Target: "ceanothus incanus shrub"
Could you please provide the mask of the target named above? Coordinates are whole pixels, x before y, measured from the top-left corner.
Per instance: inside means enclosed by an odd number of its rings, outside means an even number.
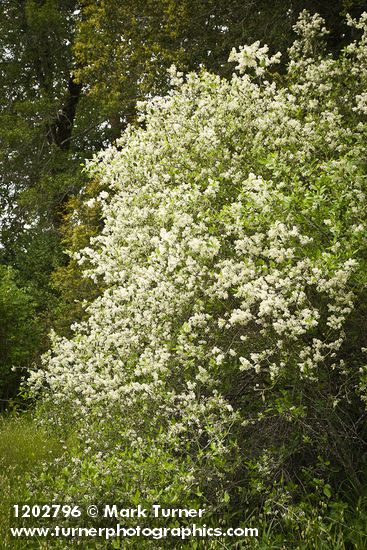
[[[31,373],[29,380],[31,391],[42,396],[43,414],[58,427],[72,422],[80,440],[54,485],[54,494],[124,501],[198,502],[217,510],[229,503],[261,502],[287,516],[302,495],[296,481],[302,479],[311,495],[324,491],[325,499],[341,475],[355,479],[350,462],[362,436],[354,422],[363,411],[363,393],[366,383],[363,354],[363,296],[366,253],[366,215],[367,15],[352,24],[360,30],[361,38],[347,47],[338,60],[323,51],[323,20],[303,12],[295,29],[299,36],[290,50],[287,74],[271,73],[281,54],[269,58],[267,48],[256,43],[229,54],[237,71],[229,81],[208,73],[183,75],[172,69],[172,92],[141,105],[141,128],[128,128],[116,146],[98,154],[88,168],[110,190],[99,195],[105,223],[103,231],[77,256],[90,278],[102,279],[107,288],[88,308],[89,319],[74,326],[74,337],[67,339],[52,335],[52,349],[45,355],[42,369]],[[268,496],[281,483],[283,496]]]

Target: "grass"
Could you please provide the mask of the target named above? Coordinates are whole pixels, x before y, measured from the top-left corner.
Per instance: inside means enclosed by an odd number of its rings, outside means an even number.
[[[61,444],[43,428],[39,426],[29,413],[20,415],[0,416],[0,534],[1,548],[8,549],[18,548],[22,549],[31,548],[30,541],[20,539],[16,540],[10,538],[10,527],[14,525],[14,520],[11,519],[12,505],[24,502],[28,497],[27,479],[30,474],[42,468],[42,463],[48,461],[61,452]],[[43,548],[38,543],[35,548]]]

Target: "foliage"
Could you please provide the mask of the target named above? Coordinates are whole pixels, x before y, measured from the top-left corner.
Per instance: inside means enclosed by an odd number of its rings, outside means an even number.
[[[335,513],[336,523],[343,518],[342,487],[357,499],[366,487],[364,405],[367,371],[364,362],[366,331],[360,326],[365,320],[366,252],[366,142],[367,14],[359,22],[348,20],[362,34],[335,59],[324,50],[327,33],[321,17],[303,12],[295,28],[298,37],[289,51],[289,65],[279,84],[272,80],[271,66],[279,60],[258,43],[232,51],[230,58],[241,72],[227,80],[205,71],[184,76],[172,68],[170,93],[139,105],[141,128],[129,126],[116,145],[97,155],[87,168],[105,190],[86,204],[91,208],[99,201],[104,221],[102,232],[74,256],[92,280],[106,288],[87,308],[88,318],[74,325],[70,339],[52,334],[52,347],[43,360],[43,368],[31,372],[29,388],[32,395],[42,394],[42,419],[60,429],[71,424],[77,428],[79,444],[64,456],[62,475],[55,480],[51,470],[41,478],[54,498],[148,504],[199,504],[229,520],[239,522],[249,509],[273,522],[275,536],[288,532],[290,547],[306,548],[312,529],[319,548],[330,547],[329,515]]]
[[[61,230],[62,236],[62,242],[70,258],[66,264],[58,266],[51,275],[51,285],[57,292],[59,297],[50,315],[50,320],[57,333],[70,336],[71,332],[70,327],[74,322],[79,321],[85,317],[85,304],[90,302],[101,293],[103,286],[83,276],[83,269],[72,255],[89,244],[89,239],[99,234],[103,225],[101,219],[101,210],[97,201],[92,207],[88,207],[86,202],[99,194],[102,189],[97,181],[91,181],[82,193],[73,197],[68,201]]]
[[[7,354],[23,353],[23,364],[32,362],[43,351],[47,349],[50,311],[55,305],[55,293],[50,284],[50,276],[55,267],[65,260],[60,245],[59,229],[65,201],[70,193],[77,191],[83,178],[79,175],[80,162],[75,147],[69,147],[75,113],[73,109],[79,98],[70,73],[72,64],[71,45],[75,25],[71,14],[76,2],[69,0],[61,3],[55,0],[36,1],[4,0],[0,15],[1,88],[0,97],[0,207],[1,211],[0,262],[2,266],[11,266],[17,272],[17,285],[33,305],[28,328],[29,337],[18,340],[12,336],[7,341]],[[25,327],[24,309],[11,304],[13,325]],[[7,397],[14,397],[18,391],[18,375],[8,384]],[[4,325],[4,331],[9,331],[8,325]]]
[[[33,250],[27,250],[32,241],[47,241],[47,258],[41,266],[49,272],[52,268],[52,258],[55,253],[55,229],[60,203],[70,184],[67,175],[72,165],[67,158],[68,140],[63,144],[59,141],[61,130],[68,113],[61,108],[69,102],[69,87],[71,55],[70,40],[73,24],[68,12],[74,2],[64,2],[62,8],[55,0],[48,0],[44,2],[4,0],[1,15],[1,25],[2,31],[0,41],[2,59],[0,108],[1,124],[1,154],[0,158],[2,178],[0,199],[3,213],[1,241],[3,246],[1,257],[19,269],[25,280],[33,280],[33,284],[38,284],[37,272],[28,267],[28,274],[22,259],[32,257]],[[42,280],[39,286],[48,288]],[[38,262],[42,263],[43,258],[41,254]],[[66,124],[72,124],[71,118]]]
[[[10,508],[13,504],[24,502],[29,498],[29,492],[26,483],[26,478],[31,472],[40,471],[44,462],[51,461],[61,452],[61,444],[43,428],[37,425],[28,413],[21,416],[14,414],[7,416],[0,417],[0,489],[2,496],[0,507],[0,532],[3,548],[40,548],[39,542],[33,546],[31,540],[20,539],[16,540],[9,537],[9,527],[12,526]],[[43,497],[39,496],[41,502]]]
[[[35,315],[35,305],[29,292],[19,287],[16,280],[16,275],[10,267],[0,266],[0,317],[1,321],[0,330],[0,407],[3,408],[18,386],[22,374],[21,370],[26,368],[32,362],[39,343],[40,336]]]

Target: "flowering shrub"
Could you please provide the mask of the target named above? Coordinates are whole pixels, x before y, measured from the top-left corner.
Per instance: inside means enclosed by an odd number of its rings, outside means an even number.
[[[183,75],[172,69],[172,92],[141,105],[142,129],[129,128],[116,146],[98,154],[89,165],[89,172],[110,189],[99,196],[105,222],[103,231],[77,257],[91,279],[102,280],[107,290],[88,307],[89,319],[74,326],[74,338],[68,339],[52,334],[52,349],[45,355],[42,369],[31,373],[28,384],[32,393],[42,395],[43,415],[57,427],[72,422],[79,436],[71,457],[65,454],[61,476],[52,482],[55,495],[124,501],[199,502],[218,512],[233,502],[233,510],[247,502],[265,502],[269,513],[299,519],[303,507],[293,508],[302,493],[295,481],[302,479],[318,507],[341,474],[356,478],[349,453],[352,445],[360,445],[358,422],[367,380],[363,364],[363,297],[366,250],[366,152],[367,14],[354,24],[363,36],[346,48],[338,60],[323,52],[323,19],[303,12],[295,29],[299,36],[291,48],[287,74],[275,76],[271,68],[279,59],[257,43],[230,54],[239,72],[228,81],[208,73]]]

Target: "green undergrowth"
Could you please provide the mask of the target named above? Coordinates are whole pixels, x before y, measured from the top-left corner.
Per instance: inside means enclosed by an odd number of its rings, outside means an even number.
[[[9,530],[12,525],[11,514],[13,504],[25,502],[30,498],[27,486],[27,481],[30,475],[41,472],[43,464],[55,458],[61,451],[62,445],[57,438],[38,425],[29,413],[21,415],[5,415],[0,418],[0,492],[1,496],[0,503],[0,547],[5,549],[22,548],[42,548],[37,542],[33,547],[29,540],[15,540],[10,538]],[[40,499],[44,500],[44,496],[40,494]]]
[[[171,548],[200,550],[213,549],[222,549],[291,550],[364,550],[367,546],[366,526],[367,522],[367,499],[361,497],[355,502],[334,501],[330,503],[329,512],[322,519],[312,514],[311,504],[306,513],[306,519],[298,524],[292,522],[288,525],[266,517],[266,513],[254,514],[247,523],[258,527],[259,538],[232,540],[228,538],[217,540],[213,539],[180,541],[166,540],[145,540],[139,539],[102,541],[93,539],[76,541],[41,539],[11,539],[10,534],[10,527],[16,525],[11,518],[12,504],[27,502],[47,502],[47,494],[31,495],[28,489],[28,480],[30,476],[40,477],[45,464],[60,455],[65,445],[71,450],[76,441],[71,437],[65,442],[39,425],[29,412],[28,414],[0,416],[0,493],[2,497],[0,501],[0,549],[67,549],[77,548],[102,550],[124,548],[138,549],[142,548],[155,549]],[[232,526],[230,514],[228,518],[221,518],[221,523]],[[55,481],[58,474],[55,469]],[[256,523],[253,517],[257,516]]]

